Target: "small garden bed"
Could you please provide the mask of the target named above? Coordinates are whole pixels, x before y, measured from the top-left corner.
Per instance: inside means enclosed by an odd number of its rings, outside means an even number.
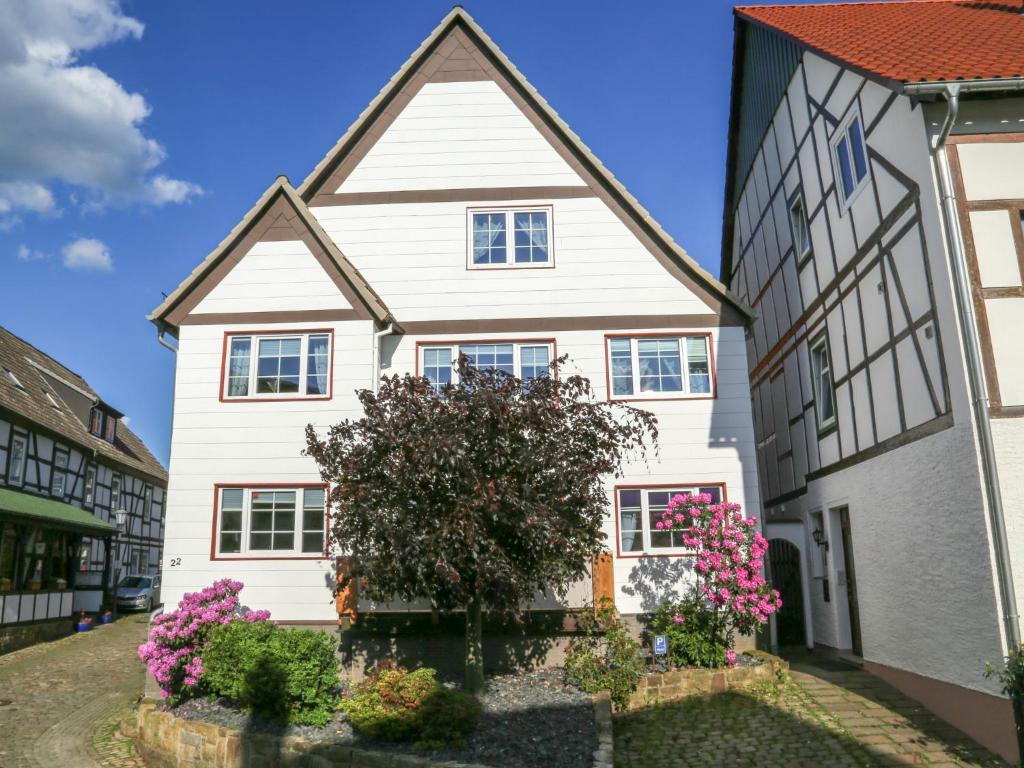
[[[333,745],[346,745],[369,751],[425,756],[436,762],[452,761],[502,768],[556,766],[560,768],[590,768],[599,742],[592,697],[563,682],[565,673],[557,668],[524,674],[490,678],[484,692],[477,696],[483,711],[475,729],[468,735],[463,748],[421,749],[407,743],[391,743],[367,738],[354,733],[344,713],[339,711],[325,727],[285,725],[251,716],[229,700],[192,699],[168,711],[179,718],[201,722],[244,733],[246,737],[258,734],[289,740],[300,739],[310,744],[308,752],[325,752]]]

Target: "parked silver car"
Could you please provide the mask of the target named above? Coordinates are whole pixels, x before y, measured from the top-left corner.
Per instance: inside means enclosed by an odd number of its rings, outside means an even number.
[[[156,605],[160,605],[160,575],[129,575],[122,578],[118,586],[116,596],[118,608],[122,609],[141,610],[149,611]]]

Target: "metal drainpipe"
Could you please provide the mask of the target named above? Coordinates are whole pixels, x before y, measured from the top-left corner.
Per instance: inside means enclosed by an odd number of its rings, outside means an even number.
[[[372,337],[372,373],[371,392],[377,393],[378,389],[380,374],[380,362],[381,358],[380,351],[380,344],[383,337],[394,333],[394,323],[389,323],[387,327],[380,331],[375,332]]]
[[[994,541],[996,567],[1007,647],[1015,649],[1021,645],[1015,590],[996,458],[989,414],[989,404],[981,360],[981,352],[958,215],[946,148],[946,141],[958,116],[960,85],[950,84],[942,92],[947,102],[947,113],[934,147],[933,157],[939,182],[943,213],[953,275],[957,312],[967,359],[968,381],[981,451],[981,462],[991,529]]]

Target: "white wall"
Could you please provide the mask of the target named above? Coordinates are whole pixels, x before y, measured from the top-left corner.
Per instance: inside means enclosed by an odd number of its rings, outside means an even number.
[[[426,83],[403,110],[356,168],[335,191],[343,193],[401,190],[566,185],[581,186],[585,183],[557,153],[496,83],[489,81]]]
[[[321,429],[358,412],[355,390],[371,386],[371,321],[317,323],[334,331],[333,368],[333,399],[328,401],[254,402],[219,402],[220,371],[225,331],[245,331],[244,327],[213,325],[183,326],[180,331],[175,390],[175,419],[171,445],[169,496],[164,561],[164,602],[173,607],[185,592],[200,589],[221,578],[234,578],[244,582],[243,603],[270,610],[276,620],[336,620],[332,586],[334,568],[332,560],[211,560],[211,530],[215,483],[320,483],[319,473],[313,460],[302,456],[305,426],[310,423]],[[258,329],[284,331],[309,325],[288,323]],[[180,557],[180,566],[168,565]]]

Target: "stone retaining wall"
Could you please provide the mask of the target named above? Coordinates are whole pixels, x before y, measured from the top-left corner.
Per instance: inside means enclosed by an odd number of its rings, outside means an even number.
[[[139,707],[135,737],[137,749],[149,768],[442,768],[485,768],[467,763],[440,763],[420,756],[370,751],[349,746],[314,742],[298,737],[259,733],[246,733],[218,725],[178,717],[161,709],[154,701],[143,701]],[[610,768],[613,764],[612,724],[610,698],[606,695],[595,696],[594,703],[599,745],[593,756],[593,768]]]
[[[639,687],[630,700],[630,710],[694,695],[707,695],[731,690],[748,688],[762,681],[769,682],[776,681],[789,667],[788,663],[779,658],[763,652],[749,650],[748,654],[762,660],[762,664],[722,669],[687,669],[646,675],[641,678]]]

